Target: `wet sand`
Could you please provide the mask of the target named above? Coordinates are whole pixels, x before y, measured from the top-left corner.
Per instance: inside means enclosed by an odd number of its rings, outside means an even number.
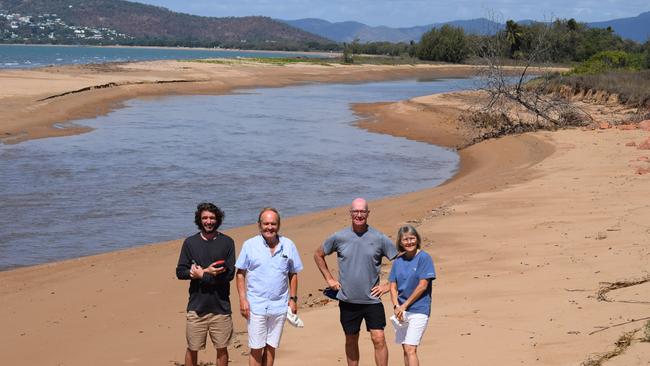
[[[647,191],[650,175],[636,175],[636,169],[650,164],[637,159],[650,153],[624,144],[647,138],[648,132],[610,129],[593,131],[574,130],[528,134],[486,141],[461,150],[461,170],[454,178],[439,187],[371,202],[370,224],[392,236],[403,222],[415,224],[423,235],[425,249],[435,258],[439,277],[435,282],[431,321],[418,353],[423,364],[474,365],[504,364],[577,365],[593,353],[609,351],[623,332],[643,326],[643,322],[634,322],[589,334],[601,328],[648,316],[649,282],[608,293],[613,302],[598,301],[595,295],[602,283],[648,276],[650,265],[650,226],[645,219],[650,213]],[[101,365],[129,364],[158,365],[182,362],[187,282],[176,280],[174,270],[182,240],[178,240],[0,273],[0,294],[3,359],[8,363],[80,365],[90,363]],[[316,81],[362,81],[419,76],[439,72],[420,68],[224,65],[154,62],[103,66],[94,71],[78,67],[0,73],[4,87],[0,94],[2,133],[13,138],[9,141],[81,132],[52,129],[51,124],[106,112],[127,98],[178,93],[224,93],[236,87],[277,86]],[[299,276],[300,315],[307,325],[301,330],[287,326],[278,355],[277,365],[321,365],[344,364],[343,339],[335,303],[325,301],[317,290],[325,285],[312,260],[313,252],[329,234],[349,224],[346,206],[284,219],[282,232],[297,243],[306,268]],[[465,145],[470,134],[454,122],[472,96],[457,93],[395,103],[356,106],[363,128],[452,147]],[[246,340],[233,285],[233,305],[237,336],[230,355],[234,365],[245,365]],[[634,341],[625,354],[607,364],[648,365],[650,344]],[[240,247],[243,240],[257,233],[255,225],[228,230]],[[363,333],[361,342],[361,365],[373,365],[370,339]],[[121,85],[34,102],[45,97],[112,82]],[[393,332],[387,327],[391,365],[403,365],[400,348],[392,344]],[[200,83],[133,84],[140,81],[174,80],[211,79]],[[214,362],[214,351],[201,352],[200,360]],[[327,259],[335,269],[334,256]]]

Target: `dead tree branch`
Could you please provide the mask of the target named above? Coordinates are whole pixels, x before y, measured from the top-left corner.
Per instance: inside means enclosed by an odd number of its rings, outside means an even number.
[[[483,129],[477,140],[514,133],[534,131],[539,129],[554,130],[571,126],[584,126],[592,120],[584,111],[576,107],[560,95],[548,92],[551,81],[561,76],[550,68],[548,63],[550,51],[548,36],[551,30],[550,25],[540,24],[534,38],[530,40],[531,48],[526,54],[505,56],[504,51],[511,45],[505,31],[498,31],[494,37],[484,37],[484,42],[477,48],[485,67],[478,73],[483,87],[479,88],[487,94],[487,100],[483,105],[472,113],[469,119],[475,126]],[[486,118],[490,120],[482,122]]]

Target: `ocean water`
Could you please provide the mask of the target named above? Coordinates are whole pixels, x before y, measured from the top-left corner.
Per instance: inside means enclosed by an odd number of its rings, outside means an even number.
[[[151,100],[130,100],[123,108],[101,117],[73,122],[95,128],[92,132],[80,135],[29,141],[15,145],[0,145],[0,270],[109,251],[149,243],[180,238],[194,234],[193,213],[198,201],[213,201],[227,213],[223,228],[254,223],[259,208],[274,205],[286,216],[344,205],[357,196],[374,199],[435,186],[450,178],[457,169],[459,158],[454,151],[401,138],[367,132],[351,125],[356,119],[350,108],[350,102],[394,101],[439,92],[473,88],[472,78],[420,82],[415,80],[352,84],[321,84],[280,88],[242,90],[235,94],[218,96],[177,96]]]
[[[0,69],[14,69],[44,67],[50,65],[79,64],[88,64],[113,62],[182,59],[229,58],[248,57],[294,57],[298,55],[302,57],[317,57],[314,55],[288,52],[284,53],[253,51],[244,51],[197,49],[180,48],[176,49],[170,48],[116,47],[70,46],[22,45],[0,45]]]

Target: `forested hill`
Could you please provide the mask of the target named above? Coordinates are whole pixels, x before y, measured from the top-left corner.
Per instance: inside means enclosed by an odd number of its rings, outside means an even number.
[[[198,16],[173,12],[165,8],[120,0],[0,0],[0,11],[9,14],[15,13],[35,19],[39,16],[55,14],[60,21],[72,27],[90,27],[94,29],[107,28],[124,34],[134,39],[134,43],[172,45],[179,42],[183,45],[281,49],[286,49],[288,45],[303,48],[310,45],[333,43],[331,41],[267,17],[252,16],[219,18]]]

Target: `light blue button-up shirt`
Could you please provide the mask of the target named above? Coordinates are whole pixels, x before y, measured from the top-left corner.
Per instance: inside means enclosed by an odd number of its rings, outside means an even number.
[[[270,249],[263,237],[259,235],[245,241],[235,265],[239,269],[246,271],[247,298],[249,302],[251,312],[257,315],[274,315],[286,313],[289,299],[289,292],[288,273],[299,273],[303,267],[297,248],[291,240],[283,236],[279,236],[279,242],[273,255],[271,255]]]

